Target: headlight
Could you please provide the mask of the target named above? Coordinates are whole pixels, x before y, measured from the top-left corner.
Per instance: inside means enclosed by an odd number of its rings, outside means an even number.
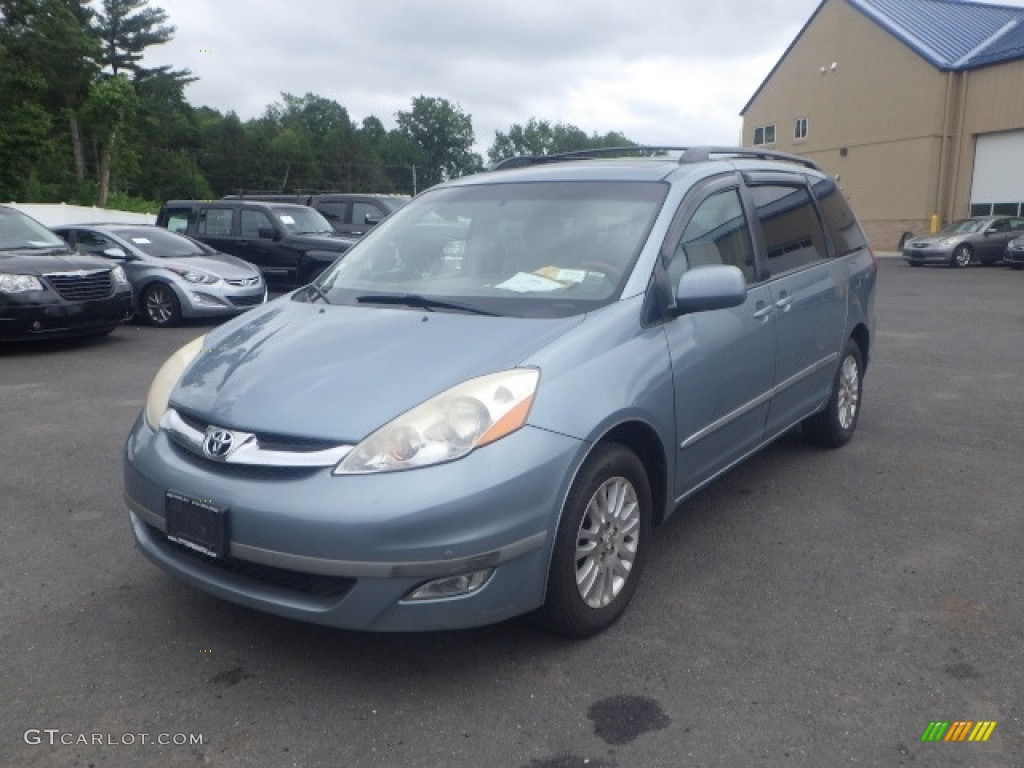
[[[111,270],[111,274],[114,284],[121,286],[128,286],[129,282],[123,268],[118,265]]]
[[[145,409],[145,419],[150,428],[154,431],[158,430],[160,421],[168,407],[170,394],[186,369],[199,353],[205,342],[205,336],[194,340],[178,350],[166,361],[155,376],[147,394]]]
[[[193,283],[208,285],[218,282],[220,278],[210,274],[196,270],[173,268],[168,267],[170,271],[182,277],[186,280]]]
[[[515,431],[525,424],[539,380],[539,370],[523,368],[489,375],[467,381],[432,398],[385,425],[362,441],[335,467],[334,474],[352,474],[384,472],[416,468],[454,460],[463,457],[476,448],[495,441]]]
[[[959,238],[954,237],[950,238],[946,238],[940,242],[944,246],[951,246],[956,244],[959,242]]]
[[[43,284],[35,277],[30,275],[12,274],[0,274],[0,293],[15,293],[44,290]]]

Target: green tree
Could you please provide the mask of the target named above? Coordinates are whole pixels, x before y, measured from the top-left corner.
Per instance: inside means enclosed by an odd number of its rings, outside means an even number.
[[[96,166],[97,186],[98,190],[96,204],[101,207],[106,206],[111,189],[115,168],[126,176],[137,170],[137,156],[125,136],[130,127],[138,109],[138,97],[131,83],[123,75],[94,82],[82,110],[82,116],[91,133]]]
[[[397,112],[398,131],[421,151],[422,171],[419,175],[420,188],[425,188],[445,180],[476,172],[482,169],[482,157],[472,152],[474,137],[471,117],[445,99],[422,96],[413,99],[410,112]]]
[[[168,17],[163,9],[147,7],[147,0],[102,0],[102,10],[96,14],[94,30],[102,45],[102,64],[115,76],[126,69],[134,74],[144,70],[140,65],[145,49],[151,46],[166,43],[172,39],[175,27],[164,25]],[[180,74],[187,75],[187,70]]]
[[[4,72],[0,77],[5,83],[0,100],[27,97],[50,115],[51,138],[66,142],[73,165],[74,178],[80,183],[86,178],[86,166],[78,112],[99,69],[99,44],[89,31],[92,12],[81,0],[0,0],[0,14],[4,18],[0,30],[0,44],[4,49]]]
[[[531,118],[526,125],[513,124],[507,133],[496,132],[494,144],[488,151],[489,160],[493,163],[509,157],[522,155],[542,156],[595,148],[636,146],[621,133],[611,132],[602,136],[595,133],[589,136],[582,130],[574,125],[562,123],[552,124],[548,121]]]

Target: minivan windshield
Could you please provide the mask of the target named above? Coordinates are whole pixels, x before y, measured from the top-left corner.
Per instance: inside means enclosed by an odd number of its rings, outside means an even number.
[[[29,249],[52,249],[67,250],[67,245],[63,240],[41,224],[27,215],[16,209],[0,205],[0,250]]]
[[[574,182],[512,182],[443,187],[424,193],[387,218],[317,281],[331,303],[372,304],[485,314],[554,317],[589,311],[614,300],[621,290],[668,190],[661,182],[578,181]]]

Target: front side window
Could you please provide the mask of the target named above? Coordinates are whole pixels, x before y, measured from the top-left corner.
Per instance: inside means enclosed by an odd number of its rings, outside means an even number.
[[[738,267],[743,273],[748,283],[753,283],[755,276],[753,248],[747,223],[737,189],[727,189],[711,195],[699,205],[687,224],[668,266],[669,277],[674,290],[685,271],[705,266],[730,265]]]
[[[668,191],[662,182],[546,182],[478,184],[438,189],[421,195],[376,226],[321,279],[320,284],[332,302],[363,304],[398,303],[401,297],[429,297],[500,315],[537,316],[568,316],[588,311],[614,300],[624,283]]]
[[[253,238],[258,238],[261,227],[273,229],[273,224],[268,215],[262,211],[258,210],[242,209],[240,212],[240,231],[242,237]]]
[[[758,185],[751,188],[752,195],[765,240],[769,271],[772,276],[791,271],[827,258],[828,253],[822,228],[807,188],[802,186]]]

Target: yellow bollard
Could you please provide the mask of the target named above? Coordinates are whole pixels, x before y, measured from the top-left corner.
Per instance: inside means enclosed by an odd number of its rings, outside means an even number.
[[[933,234],[939,230],[939,226],[940,218],[938,214],[932,214],[930,218],[930,233]]]

